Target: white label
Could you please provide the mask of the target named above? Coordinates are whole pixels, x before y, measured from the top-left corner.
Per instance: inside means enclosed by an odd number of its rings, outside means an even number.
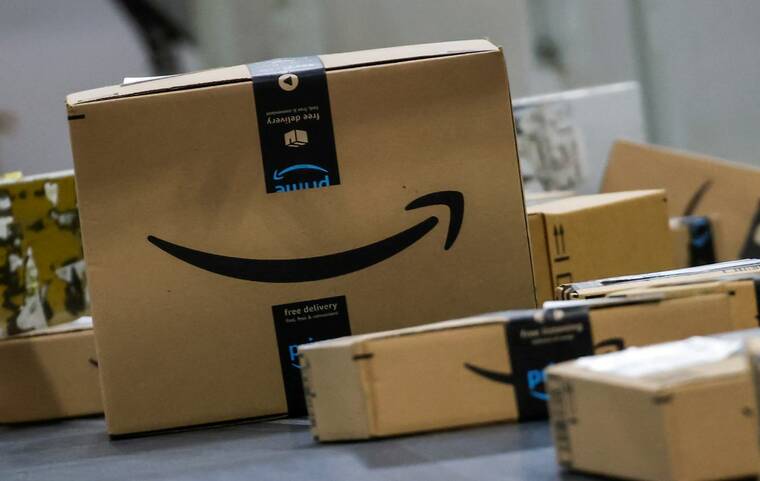
[[[601,355],[581,358],[576,361],[577,364],[592,371],[632,378],[639,378],[715,362],[725,359],[738,352],[742,346],[742,340],[728,340],[704,337],[693,337],[686,340],[643,347],[633,347],[617,352]]]

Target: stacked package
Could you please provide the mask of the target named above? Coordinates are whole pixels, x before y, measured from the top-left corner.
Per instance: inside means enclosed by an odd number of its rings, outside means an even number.
[[[417,327],[319,342],[298,347],[314,437],[323,441],[372,438],[463,426],[488,422],[545,419],[547,394],[544,388],[544,369],[549,365],[582,356],[686,338],[758,327],[760,282],[760,260],[747,260],[742,262],[678,271],[679,275],[651,274],[637,277],[628,291],[620,287],[609,297],[547,303],[542,310],[508,311]]]

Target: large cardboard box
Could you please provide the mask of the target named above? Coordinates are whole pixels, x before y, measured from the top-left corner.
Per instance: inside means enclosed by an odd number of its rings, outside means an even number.
[[[0,310],[0,338],[69,322],[87,313],[89,308],[73,171],[62,171],[32,176],[11,176],[0,181],[0,295],[2,299]]]
[[[552,366],[547,371],[547,388],[555,448],[559,463],[566,468],[614,477],[652,481],[696,481],[756,477],[760,463],[758,448],[757,408],[746,359],[741,353],[743,335],[725,337],[696,338],[580,359]],[[743,336],[759,336],[758,330],[751,330]]]
[[[606,192],[651,188],[664,188],[667,192],[671,217],[692,215],[707,216],[715,221],[714,237],[717,260],[721,261],[760,256],[760,173],[760,169],[750,166],[654,146],[619,141],[612,148],[601,191]]]
[[[102,413],[101,396],[94,337],[91,318],[85,317],[71,322],[0,340],[0,423],[15,423],[45,420]]]
[[[474,40],[263,62],[78,93],[67,100],[109,433],[119,434],[286,413],[305,413],[295,349],[298,344],[338,336],[376,331],[507,308],[535,306],[526,223],[503,53],[487,41]]]
[[[693,284],[735,277],[740,279],[760,275],[760,259],[745,259],[736,261],[729,261],[701,266],[635,275],[615,277],[560,285],[556,290],[556,298],[569,300],[576,299],[590,299],[608,296],[614,296],[622,292],[639,289],[644,289]]]
[[[322,441],[374,438],[501,421],[541,419],[546,417],[546,395],[543,370],[550,364],[591,354],[709,334],[758,327],[758,304],[755,281],[749,279],[667,288],[601,300],[552,302],[543,310],[494,313],[476,317],[392,331],[325,341],[298,347],[314,437]]]
[[[579,196],[536,205],[527,208],[537,300],[539,304],[553,298],[555,288],[561,284],[628,274],[634,274],[675,268],[668,220],[666,195],[663,190],[650,190]]]

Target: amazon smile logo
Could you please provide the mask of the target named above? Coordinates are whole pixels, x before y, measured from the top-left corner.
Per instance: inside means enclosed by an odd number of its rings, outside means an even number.
[[[548,395],[539,387],[543,386],[545,379],[544,369],[532,369],[527,371],[526,376],[526,380],[530,396],[542,401],[548,401]],[[464,363],[465,368],[474,373],[489,380],[499,383],[515,386],[515,379],[512,374],[504,373],[487,369],[468,363]]]
[[[234,257],[202,251],[183,246],[150,235],[146,238],[152,244],[175,258],[201,269],[223,276],[249,281],[275,283],[288,283],[314,281],[345,275],[377,264],[401,252],[414,244],[436,227],[439,221],[435,215],[430,217],[403,231],[381,240],[355,249],[314,257],[287,259],[258,259]],[[456,240],[463,221],[464,209],[464,196],[458,191],[442,191],[428,194],[414,200],[405,207],[406,211],[437,205],[446,205],[449,209],[449,221],[444,250],[449,250]]]
[[[553,365],[554,361],[546,359],[542,366],[532,368],[532,369],[520,370],[518,374],[502,372],[484,368],[468,362],[464,362],[464,367],[469,371],[485,379],[498,383],[512,386],[516,388],[523,387],[527,389],[527,394],[536,399],[542,401],[548,401],[549,397],[544,388],[546,379],[545,370],[547,367]],[[617,337],[604,340],[593,345],[593,354],[597,354],[601,352],[606,352],[617,351],[625,349],[625,343],[622,338]]]

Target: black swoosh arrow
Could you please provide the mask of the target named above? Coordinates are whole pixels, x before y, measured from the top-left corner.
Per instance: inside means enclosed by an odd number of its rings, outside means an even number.
[[[196,267],[224,276],[251,281],[277,283],[285,283],[314,281],[343,275],[363,269],[385,260],[409,247],[427,234],[438,224],[438,217],[432,216],[410,228],[378,242],[354,249],[338,253],[315,257],[291,259],[254,259],[225,256],[201,251],[178,245],[151,235],[146,238],[152,244],[169,254]],[[442,191],[425,195],[416,199],[407,205],[405,211],[433,205],[447,205],[450,211],[450,218],[444,249],[449,250],[456,240],[463,220],[464,208],[464,196],[458,191]]]
[[[703,182],[697,190],[688,201],[683,213],[683,216],[689,216],[693,215],[702,199],[707,192],[712,186],[712,180],[707,180]]]
[[[468,363],[464,363],[465,367],[472,372],[492,381],[505,384],[514,385],[514,380],[513,375],[508,373],[504,373],[487,369]]]

